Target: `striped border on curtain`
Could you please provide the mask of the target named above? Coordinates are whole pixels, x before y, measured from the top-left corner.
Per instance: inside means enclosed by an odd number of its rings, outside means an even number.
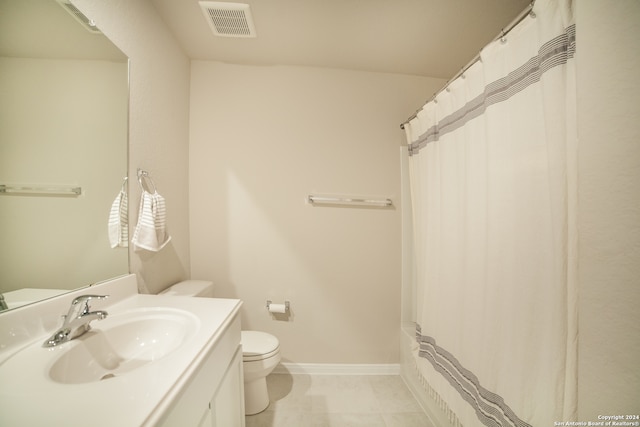
[[[440,373],[474,409],[479,420],[486,426],[495,427],[513,426],[518,427],[532,427],[531,425],[521,420],[505,402],[503,398],[482,387],[477,377],[471,372],[463,367],[455,357],[444,349],[438,346],[434,338],[422,335],[420,325],[416,324],[416,339],[420,347],[418,355],[431,363],[436,371]]]
[[[453,131],[461,127],[469,121],[483,114],[489,106],[506,100],[533,84],[540,81],[542,74],[556,66],[566,64],[569,59],[573,58],[575,51],[576,34],[575,25],[570,25],[564,33],[550,40],[539,48],[538,55],[530,59],[523,65],[510,73],[505,77],[487,85],[483,93],[468,103],[462,108],[439,121],[437,125],[432,126],[415,141],[409,145],[409,155],[412,156],[431,142],[438,141],[440,136]]]

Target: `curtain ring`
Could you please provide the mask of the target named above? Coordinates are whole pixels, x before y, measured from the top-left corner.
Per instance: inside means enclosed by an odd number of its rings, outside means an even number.
[[[530,5],[531,9],[529,13],[529,15],[530,17],[535,19],[537,16],[533,9],[535,5],[535,1],[536,0],[532,1]]]

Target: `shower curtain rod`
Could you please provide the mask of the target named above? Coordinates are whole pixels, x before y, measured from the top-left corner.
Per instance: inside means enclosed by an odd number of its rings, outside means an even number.
[[[502,40],[511,30],[528,16],[535,18],[535,13],[532,11],[535,4],[535,0],[534,0],[514,19],[495,37],[491,41]],[[461,76],[473,65],[480,59],[481,51],[457,73],[450,79],[445,84],[441,89],[434,93],[432,97],[424,103],[426,104],[432,101],[454,81]],[[420,108],[412,115],[402,123],[400,124],[400,128],[404,130],[405,125],[415,118],[416,118],[418,113],[422,109]]]

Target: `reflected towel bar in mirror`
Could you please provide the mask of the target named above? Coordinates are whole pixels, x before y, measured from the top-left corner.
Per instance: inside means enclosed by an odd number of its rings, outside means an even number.
[[[12,194],[16,194],[40,196],[77,196],[81,194],[81,187],[73,186],[44,186],[22,185],[8,185],[0,184],[0,194],[4,194],[8,195]]]

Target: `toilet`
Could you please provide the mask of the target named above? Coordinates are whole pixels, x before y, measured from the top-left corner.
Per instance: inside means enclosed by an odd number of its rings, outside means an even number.
[[[243,353],[243,366],[245,411],[245,415],[253,415],[265,410],[269,404],[269,398],[266,381],[267,375],[271,373],[278,364],[281,358],[278,339],[273,335],[259,331],[241,331],[241,341]],[[214,285],[211,281],[197,280],[188,280],[174,284],[159,294],[173,296],[214,297]]]
[[[265,332],[255,331],[242,331],[243,366],[244,382],[245,410],[245,415],[252,415],[263,411],[269,406],[269,399],[266,381],[266,376],[273,371],[281,359],[278,339],[274,336]]]

